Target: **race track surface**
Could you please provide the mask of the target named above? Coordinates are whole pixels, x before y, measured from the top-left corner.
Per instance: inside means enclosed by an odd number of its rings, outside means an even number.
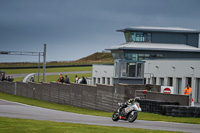
[[[69,74],[81,74],[88,73],[92,73],[92,71],[73,71],[71,72],[46,72],[45,75],[55,75],[64,74],[62,75]],[[24,73],[22,74],[6,74],[6,78],[8,76],[13,76],[15,78],[28,76],[27,75],[31,73]],[[42,74],[44,73],[40,73],[40,76],[44,75]],[[36,74],[37,76],[37,73]]]
[[[165,122],[147,121],[141,120],[137,120],[133,123],[130,123],[126,121],[121,121],[113,122],[111,118],[107,117],[94,116],[88,115],[79,114],[67,112],[59,111],[43,108],[32,106],[27,105],[3,100],[0,99],[0,117],[21,118],[25,119],[44,120],[60,122],[76,123],[85,124],[95,125],[108,126],[126,127],[131,128],[138,128],[145,129],[160,130],[175,131],[190,132],[199,133],[200,131],[200,125],[194,124],[173,123]]]

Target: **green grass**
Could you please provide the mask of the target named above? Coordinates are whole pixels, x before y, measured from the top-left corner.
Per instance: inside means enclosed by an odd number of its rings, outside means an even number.
[[[147,133],[166,133],[170,132],[171,133],[173,131],[169,131],[149,130],[145,129],[129,128],[118,127],[100,126],[95,125],[77,124],[72,123],[56,122],[46,121],[32,120],[13,118],[6,118],[2,117],[1,119],[0,117],[0,129],[1,133],[13,133],[11,132],[20,133],[95,133],[124,133],[128,132]]]
[[[4,99],[10,101],[18,102],[35,106],[37,106],[52,109],[69,112],[71,112],[83,114],[93,115],[100,116],[111,117],[113,112],[109,112],[97,111],[89,109],[79,108],[68,105],[64,105],[52,103],[50,103],[38,100],[32,99],[27,98],[23,97],[16,96],[3,93],[0,93],[0,99]],[[160,121],[170,122],[187,123],[196,124],[200,124],[200,118],[192,118],[176,117],[166,116],[155,114],[150,113],[140,112],[138,118],[140,120]]]
[[[78,74],[67,74],[70,80],[70,82],[74,83],[75,79],[75,75],[79,75],[77,76],[81,78],[82,76],[87,77],[92,77],[92,73],[80,73],[82,74],[76,73]],[[57,82],[58,78],[58,75],[49,75],[45,76],[46,83],[47,82]],[[24,77],[20,77],[18,78],[14,78],[14,81],[23,81]],[[39,80],[42,81],[42,76],[40,76]],[[35,81],[37,81],[37,77],[36,76]],[[65,75],[63,75],[64,77],[65,79]]]
[[[52,68],[46,68],[46,72],[65,72],[80,71],[92,71],[92,67],[90,66],[88,67],[68,67]],[[1,69],[1,71],[5,71],[6,75],[11,74],[15,74],[30,73],[38,73],[38,69],[37,68],[33,68],[31,69]],[[43,69],[40,69],[40,73],[44,72],[43,71]]]

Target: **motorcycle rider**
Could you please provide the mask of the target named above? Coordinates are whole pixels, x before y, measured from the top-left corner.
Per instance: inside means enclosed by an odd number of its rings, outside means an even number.
[[[120,110],[122,110],[122,109],[127,107],[127,106],[132,104],[134,102],[139,102],[140,98],[139,97],[135,97],[137,98],[127,100],[125,103],[121,104]]]

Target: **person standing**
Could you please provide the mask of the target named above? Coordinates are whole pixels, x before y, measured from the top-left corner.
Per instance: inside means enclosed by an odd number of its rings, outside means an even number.
[[[184,95],[188,95],[192,94],[192,89],[189,85],[189,83],[184,90]]]
[[[82,79],[80,83],[83,84],[87,84],[87,82],[84,76],[82,76]]]
[[[66,74],[65,76],[65,83],[70,84],[70,81],[68,76]]]
[[[75,83],[78,83],[79,78],[77,77],[79,76],[75,75]]]
[[[30,81],[30,82],[34,82],[34,76],[31,76]]]
[[[62,74],[59,74],[58,82],[61,82]]]

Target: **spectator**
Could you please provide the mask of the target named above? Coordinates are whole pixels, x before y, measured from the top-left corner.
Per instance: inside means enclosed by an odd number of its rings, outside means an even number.
[[[87,82],[84,76],[82,76],[82,79],[80,83],[83,84],[87,84]]]
[[[59,74],[58,82],[61,82],[62,74]]]
[[[34,80],[34,76],[33,76],[30,78],[30,82],[36,82]]]
[[[75,83],[78,83],[79,79],[77,75],[75,75]]]
[[[82,80],[82,79],[78,77],[78,84],[81,84]]]
[[[2,73],[1,78],[2,81],[6,80],[4,73]]]
[[[14,80],[13,76],[11,76],[11,82],[15,81]]]
[[[62,83],[64,83],[64,77],[62,75],[60,81]]]
[[[11,78],[12,77],[8,76],[7,81],[11,82]]]
[[[68,84],[70,84],[70,81],[67,75],[65,75],[65,81],[64,82]]]
[[[192,89],[189,85],[189,83],[186,88],[184,90],[184,95],[188,95],[192,94]]]

